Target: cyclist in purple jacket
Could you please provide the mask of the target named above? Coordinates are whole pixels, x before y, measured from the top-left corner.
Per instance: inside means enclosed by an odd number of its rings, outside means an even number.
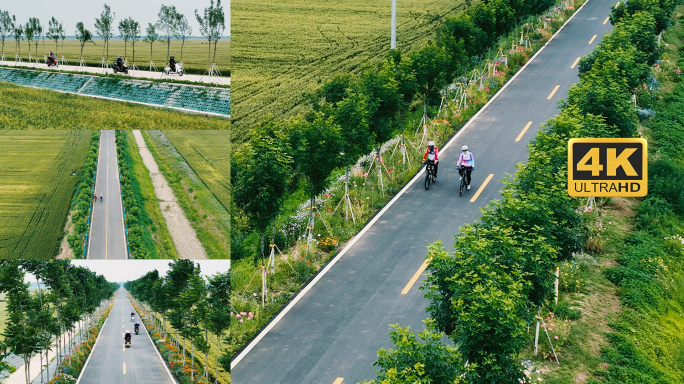
[[[474,157],[472,153],[468,151],[467,145],[462,145],[462,152],[459,157],[457,164],[457,168],[459,169],[459,174],[463,177],[465,172],[466,179],[467,183],[467,189],[470,189],[471,177],[471,173],[474,169],[475,166],[474,161]]]

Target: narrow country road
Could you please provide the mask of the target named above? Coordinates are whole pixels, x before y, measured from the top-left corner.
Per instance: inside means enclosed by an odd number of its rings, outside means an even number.
[[[557,103],[578,80],[577,58],[590,53],[612,27],[607,20],[613,0],[590,0],[516,78],[440,152],[439,176],[436,184],[426,191],[421,177],[370,223],[331,264],[325,274],[319,274],[272,323],[232,361],[232,378],[235,383],[326,384],[355,383],[376,377],[374,372],[378,349],[392,347],[388,334],[392,323],[410,327],[416,333],[425,328],[421,320],[429,316],[425,310],[428,303],[419,289],[422,278],[411,285],[409,281],[418,274],[426,256],[427,245],[441,239],[450,250],[459,227],[481,217],[480,208],[500,196],[503,177],[516,171],[516,164],[527,160],[527,145],[535,136],[542,123],[558,113]],[[477,160],[471,189],[459,197],[459,179],[455,166],[461,147],[467,144]]]
[[[95,186],[95,191],[97,198],[93,205],[87,248],[86,258],[93,259],[127,259],[128,255],[125,232],[124,222],[115,138],[115,132],[111,130],[101,131],[98,162]]]
[[[126,296],[126,291],[121,287],[115,300],[114,305],[101,331],[82,372],[76,384],[175,384],[176,382],[152,342],[144,326],[136,314],[135,319],[141,323],[140,333],[135,335],[129,313],[134,312],[133,306]],[[125,330],[130,330],[132,334],[132,341],[130,346],[126,349],[123,338]]]

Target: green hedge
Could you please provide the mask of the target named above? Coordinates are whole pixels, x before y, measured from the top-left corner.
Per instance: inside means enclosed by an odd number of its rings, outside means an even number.
[[[88,225],[90,209],[93,199],[94,178],[97,170],[99,147],[100,131],[95,131],[91,137],[90,146],[85,162],[84,167],[83,174],[75,189],[72,205],[76,209],[72,215],[71,220],[74,226],[74,233],[67,237],[67,241],[74,253],[74,257],[83,257],[85,236],[88,231]]]
[[[128,233],[128,244],[132,258],[157,258],[157,250],[149,229],[153,223],[146,210],[144,204],[145,199],[142,195],[140,184],[135,175],[133,160],[129,152],[128,132],[124,131],[116,131],[117,155],[120,173],[122,197],[124,207],[126,213],[125,222]]]

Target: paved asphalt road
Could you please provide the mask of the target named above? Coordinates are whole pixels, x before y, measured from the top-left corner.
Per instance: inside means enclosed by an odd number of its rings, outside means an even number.
[[[134,323],[130,321],[130,313],[135,311],[126,296],[126,291],[122,288],[118,293],[113,307],[105,323],[77,384],[147,384],[151,383],[160,384],[172,384],[176,383],[157,351],[141,321],[140,333],[135,335],[133,327]],[[124,345],[123,335],[126,330],[130,330],[132,334],[131,344],[127,349]],[[136,321],[140,321],[136,314]]]
[[[211,82],[208,76],[185,74],[183,76],[173,75],[164,75],[162,72],[165,66],[163,62],[159,67],[160,72],[153,72],[141,70],[129,71],[128,75],[119,74],[119,76],[131,77],[143,79],[158,79],[169,80],[167,79],[188,81],[208,84],[213,83],[217,83],[224,85],[230,85],[230,77],[212,77]],[[112,69],[103,70],[101,67],[90,67],[80,70],[77,65],[60,65],[57,70],[51,69],[57,71],[79,73],[108,74],[114,74]],[[10,66],[18,66],[42,69],[49,69],[46,64],[29,64],[26,62],[18,63],[14,61],[5,61],[0,64]]]
[[[123,214],[116,148],[115,133],[111,130],[101,131],[100,145],[95,187],[95,192],[98,197],[93,206],[87,252],[87,258],[94,259],[128,259],[124,225]],[[100,195],[104,195],[101,200]]]
[[[610,12],[611,0],[590,0],[568,24],[507,88],[469,125],[441,155],[438,182],[425,192],[422,177],[407,190],[291,309],[256,345],[233,360],[232,377],[234,383],[326,384],[355,383],[376,377],[372,363],[376,361],[378,348],[392,346],[389,340],[390,324],[397,323],[418,332],[424,328],[421,320],[427,317],[425,309],[428,303],[419,287],[421,282],[416,283],[405,296],[400,293],[424,261],[427,245],[441,239],[449,249],[461,225],[472,222],[481,216],[480,209],[490,201],[500,197],[501,178],[516,171],[515,165],[527,159],[526,145],[536,134],[542,122],[557,114],[557,104],[572,84],[578,82],[577,67],[571,68],[578,57],[588,54],[612,26],[604,21]],[[454,169],[462,144],[467,144],[474,154],[476,162],[472,189],[459,198],[458,191],[458,172]],[[470,201],[490,173],[493,177],[476,201]],[[514,141],[530,120],[533,124],[519,142]]]

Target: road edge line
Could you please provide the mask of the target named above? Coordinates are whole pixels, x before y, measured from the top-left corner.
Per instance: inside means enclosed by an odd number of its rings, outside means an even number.
[[[402,196],[425,171],[423,167],[404,187],[404,188],[387,203],[379,213],[375,215],[367,225],[355,236],[351,240],[342,251],[341,251],[302,289],[274,319],[269,322],[266,326],[231,362],[231,371],[291,309],[320,279],[356,242],[359,238],[363,236],[391,206]],[[465,129],[469,127],[472,123],[513,81],[548,45],[581,10],[590,0],[586,0],[548,41],[545,45],[540,48],[516,74],[504,84],[502,88],[457,132],[442,149],[442,153],[452,144]]]
[[[95,342],[81,371],[77,379],[76,384],[80,384],[79,383],[90,359],[93,354],[98,341],[101,334],[102,334],[102,330],[106,324],[107,319],[108,320],[109,316],[108,314],[107,318],[98,332],[98,337],[97,337]],[[111,311],[110,309],[110,313],[111,315]]]

